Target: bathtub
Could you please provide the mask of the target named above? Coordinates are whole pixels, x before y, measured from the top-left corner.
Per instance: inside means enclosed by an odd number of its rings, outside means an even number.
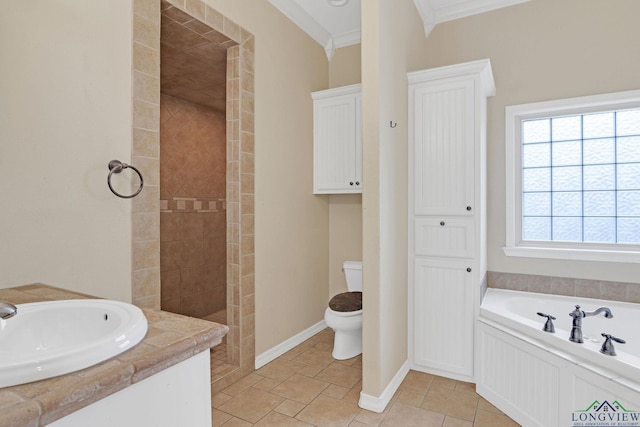
[[[495,289],[488,289],[481,304],[476,327],[476,376],[477,392],[524,426],[635,425],[640,426],[640,422],[627,424],[597,424],[581,423],[581,417],[605,415],[585,412],[593,401],[626,402],[622,406],[640,418],[640,332],[640,304]],[[580,305],[582,311],[590,312],[601,306],[609,307],[614,317],[609,319],[601,315],[582,318],[583,345],[568,340],[573,323],[569,313],[575,309],[575,305]],[[606,333],[625,340],[625,344],[614,342],[616,357],[599,353],[604,339],[600,333]],[[537,316],[537,311],[555,316],[555,333],[543,332],[546,317]]]

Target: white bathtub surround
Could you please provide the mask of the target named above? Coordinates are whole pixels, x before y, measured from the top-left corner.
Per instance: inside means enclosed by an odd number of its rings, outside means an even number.
[[[640,304],[494,289],[488,289],[481,307],[477,325],[476,366],[477,392],[522,425],[547,427],[579,425],[580,417],[605,416],[593,408],[587,410],[593,402],[620,404],[628,413],[619,408],[606,412],[612,416],[632,419],[640,410],[640,338],[636,329],[640,319]],[[586,318],[582,321],[583,345],[568,341],[573,322],[568,313],[575,309],[576,303],[585,311],[592,311],[601,306],[610,307],[614,317],[608,320],[601,315]],[[626,344],[616,344],[617,356],[604,355],[599,351],[604,339],[600,333],[608,333],[626,340]],[[542,331],[546,319],[537,315],[537,311],[555,316],[555,334]]]

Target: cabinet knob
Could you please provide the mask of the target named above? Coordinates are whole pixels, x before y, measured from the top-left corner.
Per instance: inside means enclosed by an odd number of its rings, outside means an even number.
[[[472,209],[472,207],[471,206],[467,206],[466,209],[467,211],[471,211]]]
[[[471,272],[472,270],[470,267],[466,269],[467,272]]]
[[[357,181],[354,183],[358,186],[361,184],[359,183],[361,182]]]
[[[444,226],[445,224],[444,220],[443,222],[442,220],[440,223],[441,226]]]
[[[352,186],[355,184],[352,182],[348,183]]]

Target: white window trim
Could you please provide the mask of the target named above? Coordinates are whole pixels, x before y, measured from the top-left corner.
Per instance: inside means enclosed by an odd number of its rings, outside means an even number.
[[[522,120],[553,116],[580,114],[609,110],[632,108],[640,108],[640,90],[629,91],[510,106],[505,108],[505,146],[506,180],[506,244],[502,251],[508,256],[561,259],[571,260],[640,263],[640,245],[522,241],[521,235],[522,183],[521,125]]]

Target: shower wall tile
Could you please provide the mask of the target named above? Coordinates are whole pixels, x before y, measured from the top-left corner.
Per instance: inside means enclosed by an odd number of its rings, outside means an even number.
[[[134,16],[142,17],[153,22],[159,21],[160,11],[160,2],[153,0],[134,0],[133,5],[133,10]]]
[[[240,302],[242,313],[240,324],[240,365],[242,373],[247,373],[253,370],[255,351],[255,278],[254,203],[255,160],[254,153],[254,83],[253,68],[254,40],[252,36],[245,34],[241,29],[242,44],[240,45],[237,69],[239,84],[238,90],[240,101],[236,108],[236,117],[240,119],[233,122],[239,126],[232,131],[237,132],[238,144],[233,147],[238,150],[237,154],[240,162],[240,232],[241,236],[240,243]]]
[[[140,72],[153,76],[160,77],[160,51],[158,50],[138,42],[133,42],[133,69]],[[135,111],[134,113],[134,121],[136,118]]]
[[[161,182],[160,197],[166,209],[161,212],[161,264],[163,272],[161,277],[162,299],[162,308],[190,316],[203,317],[226,308],[226,260],[226,207],[227,189],[225,119],[224,115],[213,110],[178,98],[161,94],[161,128],[160,151]]]
[[[132,153],[141,156],[159,158],[159,134],[158,132],[134,128],[133,131],[133,146]]]
[[[241,117],[240,121],[241,123],[240,130],[243,132],[254,133],[254,120],[253,113],[243,110],[241,112]]]
[[[134,99],[133,104],[134,115],[133,124],[136,128],[151,130],[158,130],[159,120],[159,112],[157,109],[157,105],[143,100]]]
[[[159,241],[155,240],[145,241],[133,242],[132,251],[133,265],[139,268],[144,268],[159,267],[159,255],[160,248]]]
[[[133,272],[133,294],[138,295],[150,296],[157,293],[156,287],[160,279],[160,271],[156,268],[149,268],[147,269],[140,269]]]
[[[157,158],[141,156],[134,153],[131,159],[131,163],[135,165],[143,174],[145,186],[158,186],[160,183],[160,164]]]
[[[160,207],[159,192],[159,186],[147,185],[145,179],[145,184],[142,191],[137,196],[132,199],[132,212],[158,212]],[[136,180],[133,185],[138,189],[139,182]],[[142,175],[146,178],[146,173]]]
[[[160,46],[160,2],[156,0],[133,0],[133,59],[132,139],[131,164],[139,169],[145,179],[145,185],[141,193],[132,200],[132,284],[131,297],[134,304],[144,307],[160,308],[160,257],[159,176],[159,142],[158,127],[159,112]],[[132,179],[132,191],[136,191],[139,185],[135,179]]]
[[[160,294],[156,294],[149,296],[143,296],[133,299],[133,304],[140,307],[145,307],[152,308],[157,307],[159,308],[161,304],[160,299]]]
[[[160,32],[160,28],[155,19],[148,19],[138,14],[134,15],[133,36],[133,41],[134,41],[159,50]]]
[[[133,0],[133,70],[136,74],[133,90],[133,137],[132,156],[155,160],[159,189],[163,220],[136,217],[149,212],[133,213],[133,262],[134,277],[133,302],[139,305],[160,308],[160,282],[154,287],[145,272],[135,273],[148,268],[161,270],[162,285],[170,298],[162,301],[163,308],[176,312],[182,302],[178,284],[182,276],[179,265],[183,258],[170,254],[171,246],[180,245],[179,236],[180,219],[170,222],[168,215],[196,211],[210,217],[204,220],[203,233],[212,237],[211,229],[221,230],[216,236],[227,248],[221,250],[226,258],[231,252],[234,263],[229,260],[226,276],[221,278],[222,283],[226,282],[226,297],[215,296],[216,291],[195,294],[192,315],[198,316],[198,300],[222,299],[238,314],[230,316],[228,340],[228,363],[240,365],[240,375],[253,371],[255,354],[255,294],[255,287],[254,266],[253,254],[254,216],[253,174],[255,166],[250,158],[241,154],[254,154],[254,81],[254,40],[251,34],[200,0]],[[164,198],[165,182],[159,175],[160,145],[159,125],[176,112],[176,108],[161,110],[151,92],[154,81],[142,76],[160,79],[160,9],[169,13],[178,12],[186,16],[184,26],[227,49],[226,94],[226,123],[227,135],[225,148],[227,161],[226,171],[222,178],[233,183],[230,196],[239,207],[238,214],[231,219],[226,214],[229,194],[221,200],[217,198],[182,196],[183,200]],[[183,173],[181,158],[167,162],[174,173]],[[175,229],[160,242],[160,222]],[[171,195],[177,195],[181,187],[176,184],[167,186]],[[193,15],[215,31],[209,31],[189,15]],[[223,385],[224,381],[237,379],[231,375],[214,385]],[[140,209],[145,210],[152,206],[141,202]],[[244,261],[251,262],[250,268],[243,267]],[[151,291],[153,295],[135,295]],[[226,229],[218,226],[226,222]],[[208,244],[212,251],[213,239]]]
[[[205,4],[200,0],[185,0],[185,8],[189,13],[193,17],[202,21],[205,21]]]
[[[134,212],[132,215],[132,242],[149,241],[153,241],[155,237],[159,235],[160,220],[159,216],[159,212],[155,213],[152,212],[148,213],[138,213]]]
[[[183,10],[186,10],[185,4],[185,0],[166,0],[166,2],[170,4]]]
[[[224,18],[223,15],[218,12],[209,6],[205,4],[205,23],[211,27],[214,31],[222,32],[223,26],[223,22]]]
[[[160,103],[160,79],[156,77],[136,71],[133,72],[134,83],[134,98],[156,104]]]

